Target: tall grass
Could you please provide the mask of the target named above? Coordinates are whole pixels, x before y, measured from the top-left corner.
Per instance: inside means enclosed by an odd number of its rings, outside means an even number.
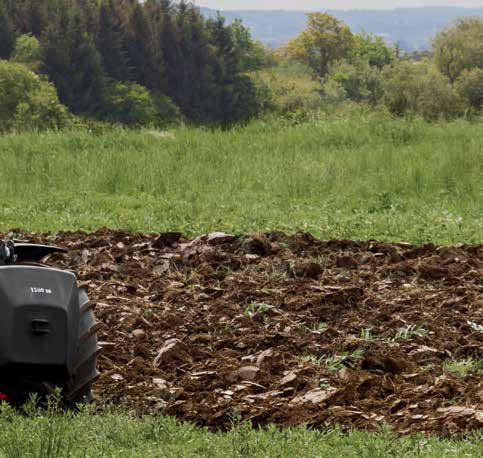
[[[476,433],[467,440],[441,439],[416,435],[398,438],[386,427],[373,434],[355,431],[345,435],[336,429],[312,430],[305,428],[287,428],[282,430],[272,427],[262,430],[254,428],[248,423],[234,423],[232,431],[215,433],[189,424],[181,424],[169,417],[151,416],[138,419],[124,413],[108,413],[93,415],[87,410],[76,414],[47,410],[30,410],[26,415],[20,416],[3,402],[0,406],[0,456],[8,458],[129,457],[257,458],[277,457],[282,458],[365,457],[369,458],[404,457],[440,458],[445,457],[477,457],[481,451],[481,434]]]
[[[430,124],[420,120],[395,120],[373,112],[346,117],[326,116],[298,125],[280,121],[259,121],[228,131],[186,128],[170,132],[114,130],[97,135],[84,131],[8,135],[0,138],[0,228],[20,227],[35,230],[94,229],[100,226],[152,231],[175,230],[191,233],[213,230],[225,230],[237,232],[264,230],[307,230],[325,238],[371,238],[420,242],[429,240],[442,243],[473,242],[481,240],[483,125],[463,121]]]

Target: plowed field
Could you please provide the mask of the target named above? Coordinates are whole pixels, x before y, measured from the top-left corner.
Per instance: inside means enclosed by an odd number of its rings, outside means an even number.
[[[187,240],[177,233],[149,235],[101,230],[93,234],[59,232],[55,239],[23,232],[15,235],[29,241],[54,243],[72,250],[69,256],[52,255],[48,263],[75,271],[96,307],[102,351],[99,358],[101,376],[94,389],[98,406],[113,404],[144,414],[164,413],[205,426],[223,428],[236,419],[250,420],[256,425],[310,425],[322,427],[338,424],[344,429],[355,428],[372,430],[386,422],[400,434],[418,431],[443,435],[462,434],[483,427],[483,381],[481,363],[483,354],[482,245],[463,245],[455,247],[417,246],[404,243],[387,244],[374,241],[320,241],[303,232],[290,236],[279,233],[238,236],[216,233]],[[457,372],[462,365],[470,369]]]

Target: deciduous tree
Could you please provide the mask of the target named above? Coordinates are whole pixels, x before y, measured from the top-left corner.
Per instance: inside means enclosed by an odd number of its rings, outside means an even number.
[[[66,108],[59,103],[56,92],[55,87],[31,71],[25,65],[0,60],[0,131],[19,128],[26,129],[59,128],[64,126],[68,121],[68,114]]]
[[[306,64],[314,70],[318,76],[324,78],[329,70],[331,63],[338,59],[344,58],[353,47],[354,43],[354,38],[348,26],[341,21],[326,13],[307,13],[308,22],[306,29],[294,39],[287,44],[286,48],[289,56],[301,61]]]
[[[483,69],[483,18],[479,17],[471,17],[458,19],[455,24],[438,33],[435,37],[433,43],[434,60],[440,71],[449,78],[453,84],[463,71],[472,68],[479,68]]]

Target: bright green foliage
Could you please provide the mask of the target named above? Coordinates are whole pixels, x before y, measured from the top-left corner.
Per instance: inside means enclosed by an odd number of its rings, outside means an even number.
[[[475,68],[483,69],[483,17],[460,18],[455,24],[436,34],[433,45],[434,60],[440,71],[449,78],[453,84],[463,71]]]
[[[384,91],[383,102],[390,112],[397,115],[418,114],[429,120],[444,118],[454,118],[463,114],[466,108],[464,102],[451,85],[449,79],[440,73],[427,62],[420,62],[416,63],[401,61],[383,70],[384,82]]]
[[[49,129],[61,128],[67,124],[68,116],[66,109],[60,104],[54,87],[23,65],[0,60],[0,132],[15,129]]]
[[[289,57],[296,59],[309,66],[319,77],[324,78],[328,71],[331,63],[339,59],[345,58],[354,46],[354,38],[348,26],[334,17],[326,13],[307,13],[308,18],[307,27],[302,33],[286,45],[286,50]]]
[[[483,162],[483,125],[466,121],[427,123],[420,119],[395,119],[385,114],[353,107],[294,124],[291,120],[261,120],[228,130],[182,128],[169,131],[108,129],[95,134],[90,129],[54,134],[25,134],[0,137],[2,164],[0,171],[0,227],[4,230],[20,226],[28,230],[95,230],[102,226],[149,231],[180,231],[190,235],[219,230],[240,233],[280,230],[291,233],[301,229],[322,238],[448,243],[482,242],[481,173],[476,164]]]
[[[374,105],[380,100],[383,95],[383,82],[381,72],[377,66],[373,66],[365,59],[360,58],[353,60],[353,64],[346,61],[337,61],[331,68],[324,84],[324,92],[330,96],[335,89],[338,97],[335,99],[341,101],[345,99],[357,102],[366,102]]]
[[[7,59],[9,58],[14,47],[15,41],[15,35],[11,18],[7,14],[6,10],[2,2],[0,2],[0,59]]]
[[[42,58],[43,58],[41,46],[38,40],[34,36],[28,35],[21,35],[16,41],[12,59],[15,62],[25,64],[30,69],[35,72],[39,72],[42,65]]]
[[[108,88],[106,97],[102,109],[106,110],[104,117],[109,120],[129,125],[146,125],[155,124],[157,119],[157,111],[152,99],[147,89],[139,84],[128,82],[113,82]]]
[[[118,82],[112,81],[103,104],[103,109],[106,111],[103,117],[107,120],[133,126],[149,125],[156,126],[160,126],[174,122],[180,117],[176,115],[176,108],[167,97],[157,97],[156,102],[146,88],[138,84],[130,82]]]
[[[470,70],[464,70],[458,78],[455,84],[456,90],[467,102],[472,108],[479,112],[483,109],[483,68],[474,68]]]
[[[353,47],[349,54],[349,58],[356,61],[360,59],[366,60],[371,66],[375,66],[380,68],[393,62],[395,58],[393,50],[388,47],[382,37],[366,33],[356,33],[353,37]]]

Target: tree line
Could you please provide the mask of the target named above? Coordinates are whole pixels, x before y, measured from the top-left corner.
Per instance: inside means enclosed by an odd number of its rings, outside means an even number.
[[[321,82],[321,92],[326,102],[349,101],[387,107],[390,113],[397,115],[419,114],[428,119],[449,118],[480,113],[483,107],[483,17],[467,17],[459,19],[435,35],[431,51],[415,62],[396,47],[389,48],[381,37],[353,32],[341,21],[326,13],[308,13],[306,29],[280,50],[284,58],[296,60],[305,64]]]
[[[247,119],[257,114],[259,107],[257,90],[250,77],[246,75],[244,66],[247,42],[240,39],[246,31],[241,24],[227,25],[221,16],[206,20],[195,5],[187,1],[175,2],[168,0],[25,0],[0,0],[0,59],[8,59],[27,65],[55,85],[60,101],[73,113],[127,123],[144,123],[163,118],[182,116],[195,122],[230,123]]]
[[[227,25],[222,17],[205,18],[196,6],[186,1],[150,0],[0,0],[0,132],[15,129],[59,128],[89,118],[138,126],[146,125],[161,126],[183,120],[190,122],[229,125],[266,113],[293,120],[305,119],[320,111],[330,111],[338,105],[365,104],[397,116],[416,114],[428,119],[453,118],[464,116],[478,117],[483,106],[483,18],[462,18],[435,35],[431,52],[411,57],[397,47],[389,47],[381,37],[363,33],[354,33],[341,21],[326,13],[309,13],[305,30],[279,50],[271,51],[252,39],[249,29],[238,20]]]

